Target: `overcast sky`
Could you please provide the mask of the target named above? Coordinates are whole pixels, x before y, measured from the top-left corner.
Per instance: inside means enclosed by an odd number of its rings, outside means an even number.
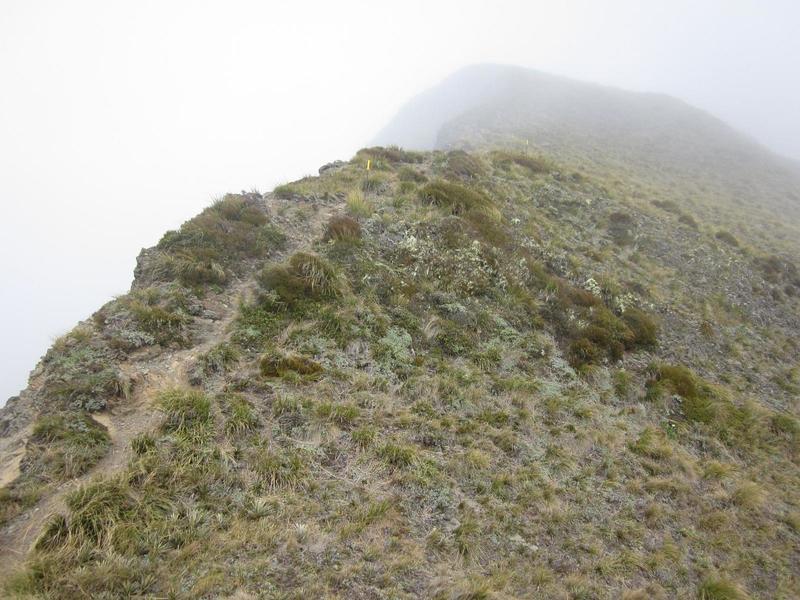
[[[478,62],[511,63],[635,90],[665,92],[707,109],[781,153],[800,159],[800,1],[635,1],[452,1],[332,2],[80,1],[0,0],[0,264],[0,403],[23,387],[28,374],[55,336],[65,332],[111,297],[128,290],[136,254],[226,191],[261,189],[313,172],[328,160],[348,158],[387,121],[405,100],[462,66]]]

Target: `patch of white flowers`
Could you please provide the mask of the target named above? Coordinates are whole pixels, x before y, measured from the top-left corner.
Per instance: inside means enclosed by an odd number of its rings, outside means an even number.
[[[602,289],[599,285],[594,278],[588,278],[584,284],[584,289],[599,298],[602,297]]]
[[[419,245],[418,240],[414,235],[409,233],[400,241],[399,246],[402,249],[413,253],[417,250]]]
[[[507,288],[507,280],[484,259],[484,248],[480,240],[475,240],[467,247],[444,253],[441,248],[426,239],[420,239],[407,232],[398,243],[399,247],[412,255],[416,260],[409,274],[413,277],[434,277],[449,285],[446,287],[456,287],[468,293],[474,293],[489,285],[503,289]]]
[[[614,310],[620,314],[623,314],[627,308],[637,305],[637,300],[635,296],[631,293],[627,293],[613,298],[613,306]]]

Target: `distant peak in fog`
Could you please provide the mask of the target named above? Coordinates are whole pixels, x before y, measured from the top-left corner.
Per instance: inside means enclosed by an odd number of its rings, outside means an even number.
[[[722,121],[703,111],[667,94],[629,91],[615,87],[588,82],[513,65],[489,64],[476,64],[461,68],[447,77],[440,83],[416,96],[403,106],[394,119],[377,134],[373,141],[377,144],[396,144],[404,147],[423,150],[435,148],[440,130],[449,122],[481,106],[493,105],[498,109],[497,120],[512,116],[519,117],[520,110],[526,111],[529,118],[585,118],[614,116],[616,120],[624,120],[627,110],[634,108],[639,113],[664,113],[669,110],[707,119],[723,126]],[[507,115],[512,106],[514,110],[513,115]]]
[[[631,170],[647,180],[686,187],[688,194],[699,185],[728,200],[740,203],[759,204],[780,210],[787,207],[797,213],[799,204],[800,172],[796,163],[777,155],[707,112],[664,94],[633,92],[509,65],[480,64],[462,68],[432,88],[411,99],[377,135],[373,143],[421,150],[460,148],[518,147],[545,152],[566,164],[580,164],[587,170],[605,174],[610,169]]]

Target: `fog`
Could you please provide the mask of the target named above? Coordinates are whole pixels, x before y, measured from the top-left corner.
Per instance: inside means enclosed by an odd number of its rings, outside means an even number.
[[[312,172],[328,160],[348,158],[383,126],[406,100],[464,65],[487,62],[508,63],[639,91],[667,92],[709,111],[779,152],[800,159],[800,36],[796,35],[800,4],[791,1],[621,2],[467,1],[423,2],[152,2],[3,0],[0,9],[0,158],[2,325],[0,341],[0,403],[23,387],[29,372],[52,340],[129,286],[136,254],[226,191],[265,189]]]

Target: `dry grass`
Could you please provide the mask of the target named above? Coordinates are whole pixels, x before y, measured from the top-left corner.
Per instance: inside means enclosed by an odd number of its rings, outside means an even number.
[[[512,157],[478,156],[479,172],[449,175],[469,184],[440,183],[448,168],[472,162],[442,153],[425,154],[423,161],[370,149],[386,185],[369,191],[369,239],[348,245],[331,224],[327,237],[298,248],[283,262],[247,266],[261,285],[261,294],[243,299],[231,327],[196,355],[202,389],[168,389],[157,399],[163,424],[135,438],[130,463],[116,476],[97,480],[70,498],[65,514],[53,518],[23,571],[6,582],[6,595],[24,597],[224,597],[233,593],[282,597],[593,598],[791,598],[795,592],[797,576],[798,435],[789,361],[796,355],[791,336],[749,323],[735,307],[698,299],[713,282],[697,282],[658,261],[677,260],[697,244],[729,265],[746,258],[715,243],[713,229],[688,230],[669,212],[655,221],[635,200],[561,168],[545,171]],[[344,209],[344,192],[361,184],[364,165],[354,162],[331,173],[292,184],[292,197],[322,197]],[[60,369],[105,355],[93,346],[102,333],[91,328],[59,342]],[[407,170],[432,175],[424,202],[395,202],[392,189],[398,175],[417,185]],[[49,484],[19,482],[0,495],[3,505],[23,512]],[[660,243],[620,249],[603,235],[608,216],[627,211],[632,218],[612,217],[618,227]],[[51,457],[63,443],[59,428],[46,427],[36,442]],[[190,297],[203,309],[239,300],[224,290]],[[236,204],[216,210],[220,224],[240,218]],[[492,222],[504,239],[491,244],[485,223]],[[698,331],[704,319],[715,324],[711,339]],[[570,348],[589,352],[570,366]],[[752,364],[746,378],[730,361]]]

